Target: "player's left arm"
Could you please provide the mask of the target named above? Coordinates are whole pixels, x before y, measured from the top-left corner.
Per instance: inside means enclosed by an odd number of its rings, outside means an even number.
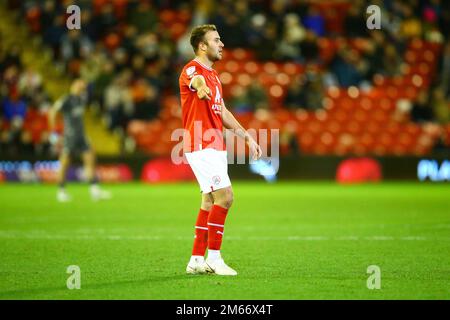
[[[233,130],[234,133],[243,139],[244,139],[249,148],[250,152],[254,161],[260,158],[262,154],[262,150],[258,144],[238,121],[230,111],[226,107],[224,103],[222,103],[222,118],[223,126],[228,129]]]
[[[63,107],[64,102],[64,98],[59,98],[53,105],[50,109],[48,115],[48,125],[50,132],[49,141],[53,144],[57,143],[59,140],[59,135],[56,131],[57,114],[60,112]]]

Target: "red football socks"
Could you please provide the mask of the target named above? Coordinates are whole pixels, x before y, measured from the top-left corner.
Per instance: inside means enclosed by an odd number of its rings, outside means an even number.
[[[207,247],[208,241],[208,224],[207,226],[209,212],[205,210],[200,209],[195,227],[195,235],[193,248],[192,253],[193,256],[204,256]]]
[[[208,250],[220,250],[223,236],[225,222],[228,211],[229,210],[217,205],[214,205],[210,212],[207,223],[208,227]]]

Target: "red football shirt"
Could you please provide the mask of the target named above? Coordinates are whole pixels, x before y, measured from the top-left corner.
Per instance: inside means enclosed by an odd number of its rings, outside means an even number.
[[[212,148],[220,151],[225,150],[223,139],[223,127],[221,111],[223,102],[222,93],[222,86],[216,71],[196,60],[193,60],[184,66],[179,79],[183,126],[185,130],[183,142],[183,146],[184,152],[189,152],[198,151],[207,148]],[[203,76],[210,91],[210,96],[211,100],[200,100],[197,95],[196,91],[190,86],[193,78],[198,75]]]

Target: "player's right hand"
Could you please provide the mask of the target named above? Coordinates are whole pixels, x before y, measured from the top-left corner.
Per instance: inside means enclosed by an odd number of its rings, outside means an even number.
[[[49,136],[49,140],[50,144],[54,145],[58,143],[60,137],[58,133],[54,132],[52,132]]]
[[[202,100],[211,100],[211,98],[210,96],[211,92],[208,86],[205,85],[201,87],[197,90],[197,96]]]

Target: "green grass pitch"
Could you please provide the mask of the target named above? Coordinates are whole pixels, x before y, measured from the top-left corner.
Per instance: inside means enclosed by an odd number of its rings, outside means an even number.
[[[130,184],[105,186],[114,196],[113,200],[95,203],[90,201],[87,186],[71,184],[67,188],[75,200],[68,204],[56,203],[54,185],[0,185],[0,299],[450,299],[450,187],[446,184],[393,183],[343,186],[332,183],[300,182],[269,184],[234,181],[235,201],[227,219],[222,251],[226,262],[238,271],[238,277],[222,277],[211,275],[185,275],[185,268],[190,256],[195,221],[200,202],[197,184],[159,185]],[[70,275],[66,272],[69,265],[78,265],[81,271],[81,290],[69,290],[65,284]],[[367,267],[377,265],[381,272],[381,289],[367,289]]]

